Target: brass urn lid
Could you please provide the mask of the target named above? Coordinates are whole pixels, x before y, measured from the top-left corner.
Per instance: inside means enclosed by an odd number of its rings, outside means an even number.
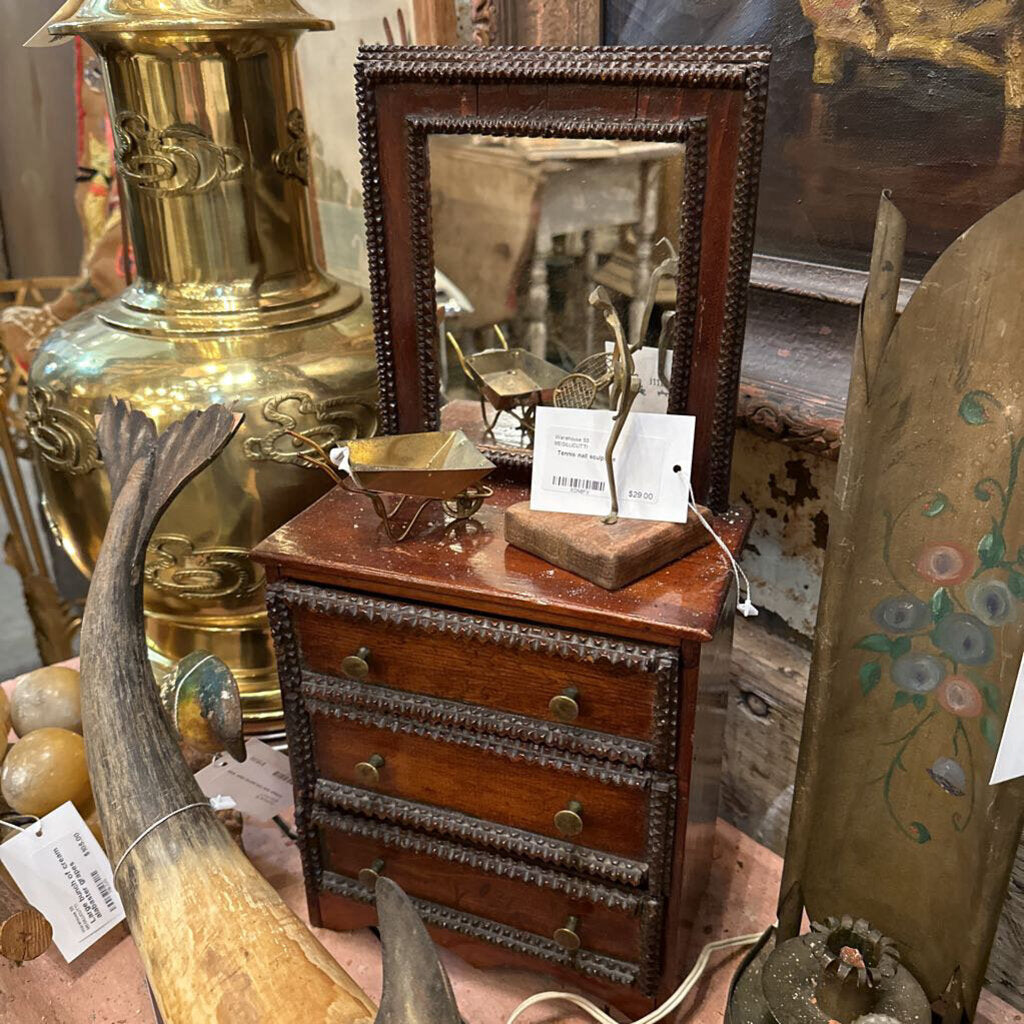
[[[81,0],[76,9],[73,1],[59,10],[47,28],[53,36],[128,33],[136,34],[145,31],[176,32],[264,28],[268,29],[317,31],[334,29],[333,22],[312,16],[293,0]]]

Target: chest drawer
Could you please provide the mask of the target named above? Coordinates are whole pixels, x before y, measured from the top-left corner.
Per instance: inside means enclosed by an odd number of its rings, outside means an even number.
[[[319,831],[322,869],[345,877],[372,892],[378,874],[392,879],[412,897],[448,905],[456,910],[489,919],[555,942],[572,953],[577,947],[636,963],[644,958],[652,928],[656,933],[662,903],[635,891],[617,889],[569,875],[373,822],[316,808],[312,817]]]
[[[659,767],[667,767],[674,752],[680,661],[677,649],[563,630],[292,583],[277,588],[289,604],[293,631],[298,635],[302,670],[343,679],[353,665],[363,681],[405,691],[510,712],[543,721],[571,724],[582,729],[641,740],[653,745]]]
[[[310,708],[316,765],[321,778],[414,802],[449,809],[480,819],[643,861],[649,851],[651,773],[581,757],[571,757],[537,746],[451,729],[435,728],[396,717],[367,715],[340,707],[327,714]]]

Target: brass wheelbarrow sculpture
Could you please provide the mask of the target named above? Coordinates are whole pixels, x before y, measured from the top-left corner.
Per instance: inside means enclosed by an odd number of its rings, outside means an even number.
[[[320,455],[319,460],[306,452],[299,453],[301,458],[325,472],[343,489],[369,498],[390,539],[399,543],[408,536],[426,507],[436,501],[456,521],[468,520],[476,514],[493,491],[479,482],[495,468],[493,464],[483,456],[461,430],[385,436],[348,441],[328,452],[308,436],[291,432],[296,440],[308,445]],[[398,516],[409,501],[416,498],[422,499],[409,519],[402,524]],[[389,509],[384,499],[384,493],[400,495],[399,501]]]
[[[566,371],[522,348],[510,347],[500,327],[494,325],[494,330],[501,344],[499,348],[486,349],[467,357],[463,353],[459,344],[451,332],[447,332],[447,339],[454,349],[464,373],[479,393],[482,417],[488,434],[492,433],[495,425],[502,412],[508,412],[518,423],[521,429],[533,439],[535,412],[537,405],[550,404],[554,390],[566,375]],[[496,411],[493,419],[488,420],[486,402]]]

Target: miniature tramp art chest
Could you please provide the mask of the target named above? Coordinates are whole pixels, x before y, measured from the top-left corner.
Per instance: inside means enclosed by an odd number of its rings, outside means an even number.
[[[494,492],[475,520],[445,527],[441,521],[401,543],[391,542],[366,503],[338,488],[265,541],[254,553],[269,573],[268,600],[283,687],[296,794],[296,811],[311,920],[327,928],[350,929],[375,924],[374,882],[389,876],[409,893],[434,938],[478,966],[526,967],[571,980],[629,1013],[644,1013],[672,991],[685,973],[689,931],[707,877],[718,801],[718,779],[732,631],[732,579],[719,549],[708,546],[627,587],[612,593],[504,543],[501,525],[505,508],[526,496],[522,487],[494,481]],[[715,521],[731,550],[740,549],[750,516],[731,513]]]

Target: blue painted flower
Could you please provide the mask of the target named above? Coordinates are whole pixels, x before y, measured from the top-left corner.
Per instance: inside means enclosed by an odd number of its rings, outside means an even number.
[[[926,603],[911,595],[904,595],[885,598],[875,606],[872,612],[872,618],[878,625],[889,632],[902,633],[911,633],[923,628],[930,621],[930,612]]]
[[[961,797],[966,793],[967,783],[964,769],[956,760],[948,757],[939,757],[927,771],[932,780],[946,792],[954,796]]]
[[[994,652],[994,638],[989,628],[975,616],[965,613],[954,613],[946,616],[937,623],[931,635],[937,647],[958,663],[969,665],[980,665],[990,661]]]
[[[985,623],[991,626],[1000,626],[1014,620],[1016,616],[1016,602],[1007,584],[999,580],[976,580],[969,585],[966,592],[969,605],[974,613]]]
[[[899,689],[916,694],[922,694],[934,690],[942,681],[946,674],[944,663],[938,658],[929,654],[910,652],[896,658],[893,662],[891,672],[893,681]]]

